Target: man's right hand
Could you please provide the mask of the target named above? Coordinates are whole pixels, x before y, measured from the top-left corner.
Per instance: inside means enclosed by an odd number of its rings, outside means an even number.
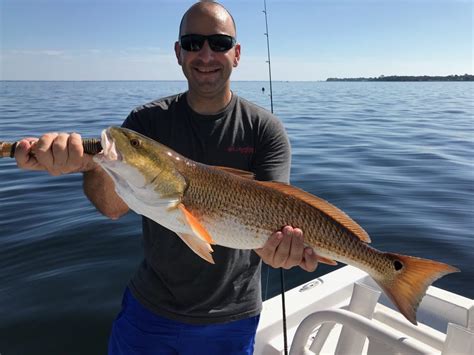
[[[36,138],[26,138],[18,142],[15,152],[15,158],[19,168],[31,170],[43,170],[54,176],[78,172],[84,172],[83,179],[83,186],[85,194],[99,211],[110,218],[116,219],[128,212],[128,207],[116,193],[114,187],[114,183],[108,174],[97,164],[93,160],[93,156],[85,153],[83,149],[81,135],[74,133],[70,134],[64,133],[47,133],[38,139]]]
[[[19,168],[31,170],[43,170],[54,176],[78,172],[83,172],[91,170],[98,166],[93,162],[92,156],[84,153],[81,136],[76,133],[69,134],[65,133],[47,133],[38,139],[36,138],[27,138],[18,142],[15,152],[15,158]]]

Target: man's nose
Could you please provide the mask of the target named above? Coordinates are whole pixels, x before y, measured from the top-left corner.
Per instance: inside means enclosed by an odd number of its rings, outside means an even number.
[[[214,53],[210,47],[209,44],[207,40],[205,40],[203,46],[199,52],[199,58],[204,61],[210,61],[213,57]]]

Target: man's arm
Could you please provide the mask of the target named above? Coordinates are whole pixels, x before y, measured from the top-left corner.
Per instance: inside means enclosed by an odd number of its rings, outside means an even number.
[[[92,156],[84,153],[83,149],[81,136],[79,134],[53,133],[47,133],[38,139],[34,138],[30,138],[22,140],[18,143],[15,153],[15,158],[19,168],[30,170],[43,170],[54,176],[78,172],[84,172],[84,191],[86,195],[98,210],[109,218],[116,219],[128,211],[128,207],[115,192],[113,181],[102,168],[93,161]]]
[[[100,166],[95,166],[97,167],[83,173],[83,185],[84,193],[96,208],[104,215],[112,219],[117,219],[128,212],[129,208],[117,194],[114,187],[114,183],[112,179]]]

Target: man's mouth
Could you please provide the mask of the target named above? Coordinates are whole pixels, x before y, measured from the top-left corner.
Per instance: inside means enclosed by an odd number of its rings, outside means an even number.
[[[219,71],[220,69],[221,68],[213,67],[195,67],[194,69],[200,73],[205,74],[215,73]]]

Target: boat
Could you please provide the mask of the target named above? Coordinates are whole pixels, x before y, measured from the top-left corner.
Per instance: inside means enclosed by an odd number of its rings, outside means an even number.
[[[286,292],[286,320],[289,355],[330,354],[366,354],[370,355],[411,354],[474,355],[474,300],[436,287],[430,286],[418,309],[417,315],[418,325],[413,325],[401,315],[368,274],[352,266],[345,266]],[[285,345],[282,321],[281,294],[265,301],[257,331],[254,354],[259,355],[276,355],[284,354]]]

